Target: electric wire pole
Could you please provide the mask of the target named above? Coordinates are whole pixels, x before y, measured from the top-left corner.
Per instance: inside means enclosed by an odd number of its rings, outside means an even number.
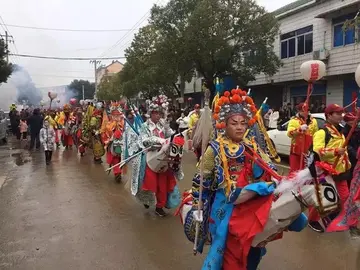
[[[94,64],[94,68],[95,74],[94,72],[95,78],[95,88],[94,99],[96,99],[97,89],[98,84],[97,77],[97,65],[101,63],[102,62],[95,59],[93,60],[92,61],[91,59],[90,64]]]
[[[13,36],[10,35],[9,36],[7,31],[5,31],[5,35],[0,34],[0,36],[5,42],[5,46],[6,58],[8,64],[9,62],[9,43],[14,42],[14,40]]]

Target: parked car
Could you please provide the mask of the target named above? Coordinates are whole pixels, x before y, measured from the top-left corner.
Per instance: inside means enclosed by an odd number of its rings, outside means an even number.
[[[5,144],[7,141],[7,132],[8,126],[6,116],[4,112],[0,110],[0,141],[3,141]]]
[[[289,122],[290,121],[288,121],[276,129],[268,131],[268,134],[274,145],[279,155],[289,156],[290,154],[291,140],[287,135],[287,130]],[[317,120],[318,126],[319,129],[323,128],[325,124],[326,120],[325,115],[324,113],[315,113],[311,115]]]

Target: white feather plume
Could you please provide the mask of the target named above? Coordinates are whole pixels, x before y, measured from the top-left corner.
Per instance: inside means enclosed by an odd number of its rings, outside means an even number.
[[[283,193],[287,191],[295,190],[300,187],[305,186],[303,185],[309,184],[313,181],[313,177],[311,175],[310,170],[307,168],[293,173],[283,178],[275,190],[275,194]]]

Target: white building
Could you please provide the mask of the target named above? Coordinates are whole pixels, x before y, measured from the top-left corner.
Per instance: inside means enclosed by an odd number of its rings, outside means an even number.
[[[322,60],[327,66],[327,76],[315,85],[311,100],[314,105],[323,103],[327,104],[336,103],[344,106],[349,104],[358,96],[359,90],[354,78],[354,73],[360,62],[360,28],[350,29],[344,32],[342,27],[345,21],[354,18],[360,10],[360,1],[352,0],[298,0],[274,12],[280,23],[280,33],[275,42],[274,47],[276,53],[284,64],[273,77],[262,75],[257,76],[256,81],[249,83],[257,100],[262,100],[265,96],[269,97],[270,105],[279,106],[290,101],[293,105],[305,100],[307,84],[301,78],[299,66],[305,61],[313,59]],[[278,97],[282,95],[282,100]]]

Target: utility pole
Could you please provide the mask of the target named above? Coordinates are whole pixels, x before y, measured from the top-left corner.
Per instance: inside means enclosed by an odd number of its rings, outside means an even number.
[[[93,64],[94,64],[94,68],[95,82],[95,88],[94,99],[96,99],[97,89],[98,84],[97,77],[97,65],[101,63],[102,62],[95,59],[93,60],[91,60],[90,63]]]
[[[85,100],[84,95],[85,97],[84,92],[84,85],[82,85],[82,99]]]
[[[14,42],[13,36],[10,35],[9,36],[7,31],[5,31],[5,35],[0,34],[0,37],[4,39],[5,37],[5,48],[6,54],[7,64],[9,61],[9,43]]]

